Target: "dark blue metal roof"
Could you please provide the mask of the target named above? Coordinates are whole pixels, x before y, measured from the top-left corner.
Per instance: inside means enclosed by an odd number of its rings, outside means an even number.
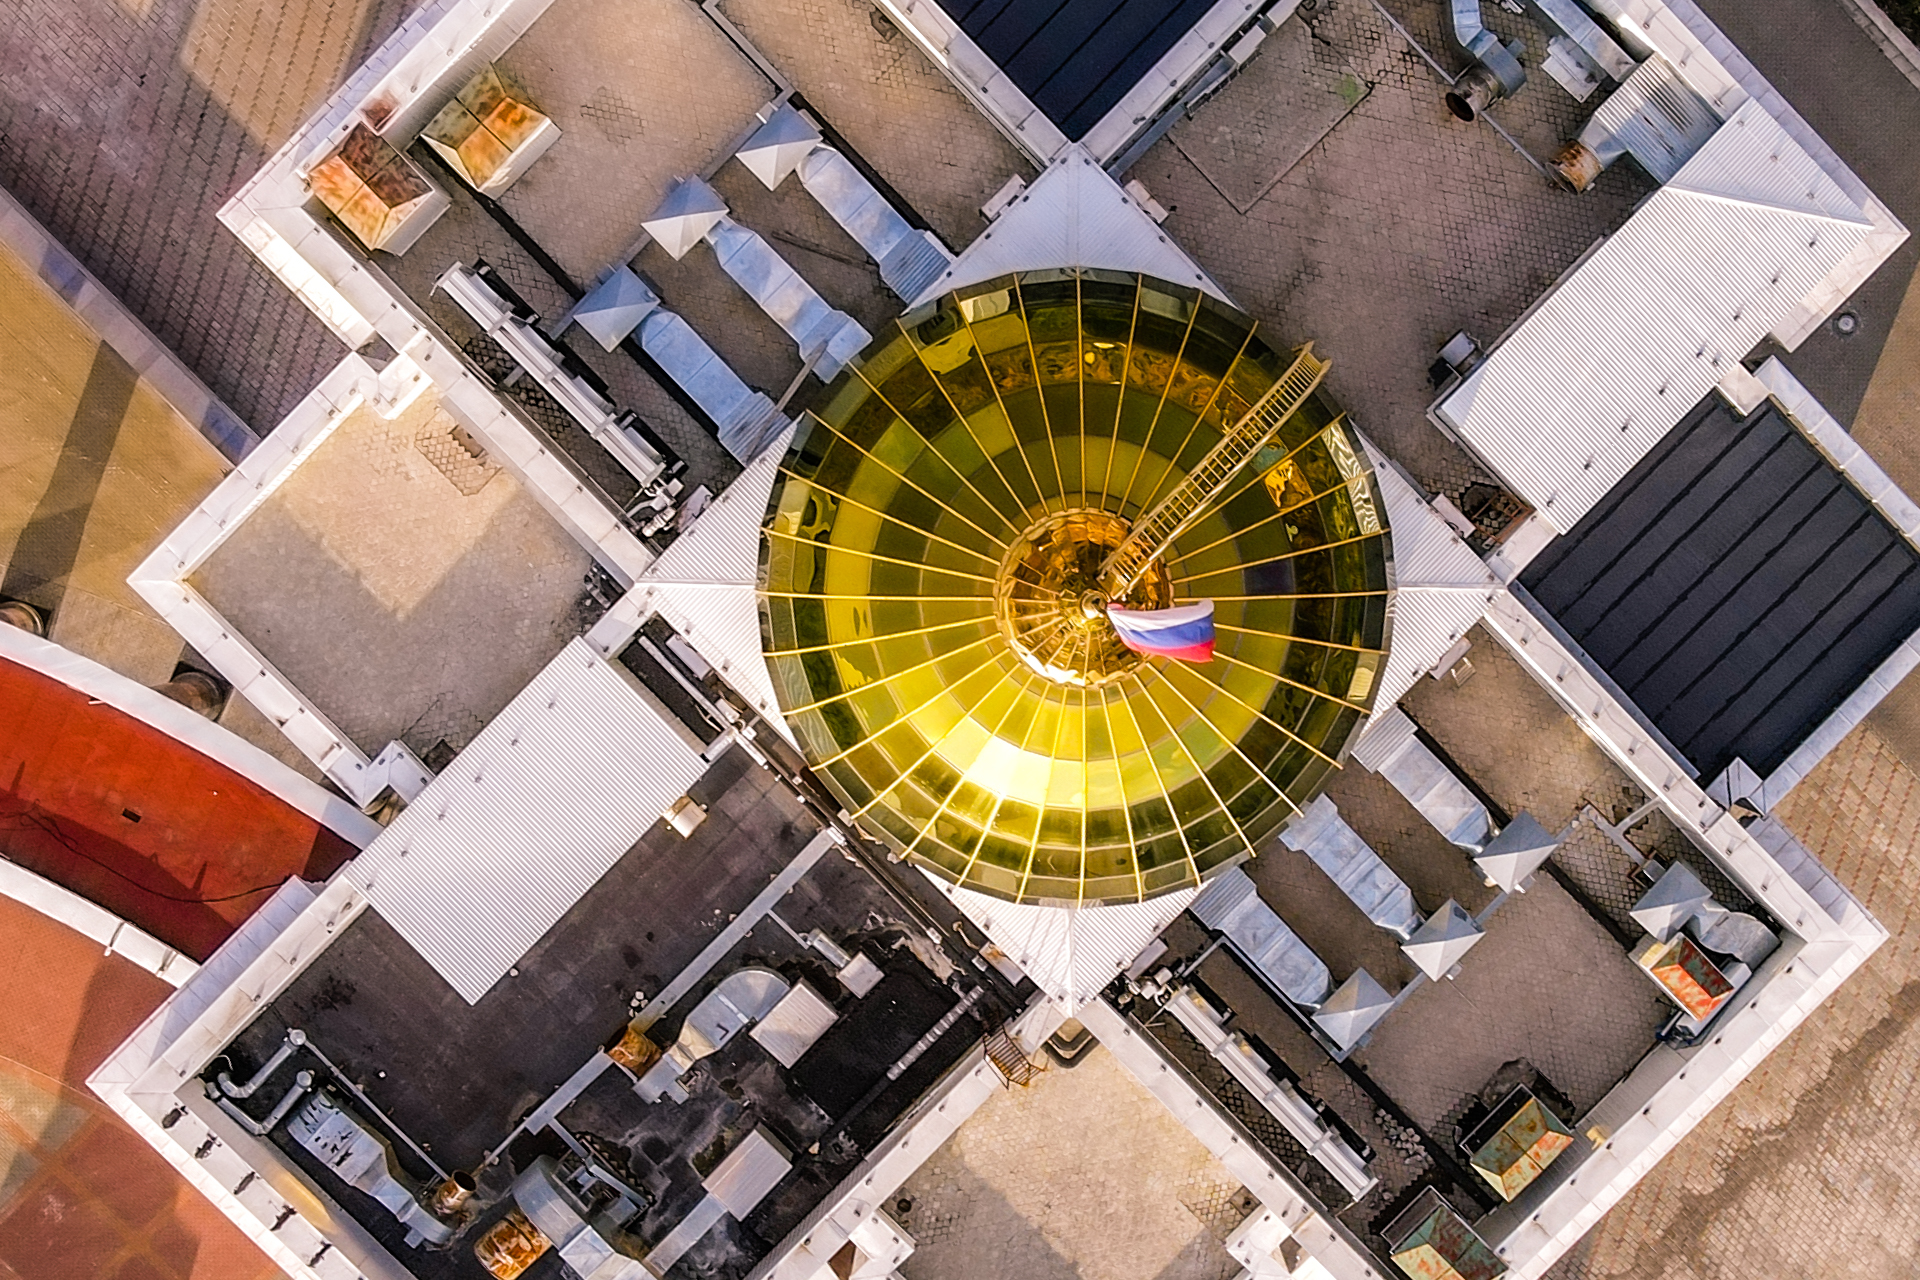
[[[1208,11],[1213,0],[941,0],[944,9],[998,66],[1070,139],[1078,140]]]
[[[1571,533],[1556,540],[1523,573],[1521,582],[1676,747],[1709,780],[1737,756],[1765,777],[1920,625],[1920,555],[1770,402],[1743,419],[1714,395],[1693,410]]]

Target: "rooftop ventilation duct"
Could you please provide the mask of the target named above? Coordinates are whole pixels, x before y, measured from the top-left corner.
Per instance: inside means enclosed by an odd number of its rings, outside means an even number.
[[[636,1206],[617,1198],[606,1209],[596,1212],[575,1185],[570,1185],[553,1156],[540,1156],[518,1177],[511,1188],[514,1203],[527,1222],[552,1246],[574,1274],[594,1280],[651,1280],[652,1274],[639,1259],[639,1243],[623,1230],[624,1220],[631,1218]]]
[[[766,1017],[788,993],[792,985],[771,969],[749,966],[728,975],[690,1011],[674,1043],[637,1083],[636,1092],[650,1104],[665,1095],[680,1103],[690,1096],[678,1082],[698,1061],[722,1049],[736,1034]]]
[[[1516,92],[1525,84],[1526,76],[1519,60],[1520,44],[1503,45],[1495,34],[1482,24],[1480,0],[1452,0],[1451,11],[1455,38],[1475,63],[1456,80],[1444,97],[1447,107],[1459,120],[1472,121],[1491,104]]]
[[[455,1224],[438,1218],[420,1201],[418,1189],[397,1175],[388,1143],[342,1106],[330,1090],[316,1094],[289,1124],[288,1131],[293,1140],[349,1185],[364,1192],[388,1209],[408,1231],[408,1244],[444,1245],[452,1236]]]
[[[1562,34],[1549,36],[1549,54],[1541,66],[1574,97],[1584,102],[1603,81],[1624,81],[1635,71],[1635,62],[1575,0],[1526,0],[1528,9],[1547,27]]]
[[[1642,63],[1598,109],[1577,136],[1550,161],[1558,176],[1576,191],[1588,190],[1603,171],[1623,155],[1631,155],[1652,178],[1666,184],[1718,129],[1724,120],[1704,98],[1684,82],[1672,64],[1655,54]]]

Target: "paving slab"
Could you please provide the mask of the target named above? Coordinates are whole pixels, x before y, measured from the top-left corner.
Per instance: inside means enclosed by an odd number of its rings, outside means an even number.
[[[1102,1048],[1096,1046],[1072,1068],[1047,1070],[1032,1084],[995,1095],[910,1177],[888,1209],[918,1244],[900,1270],[907,1280],[972,1280],[983,1275],[1030,1277],[1035,1280],[1228,1280],[1240,1270],[1220,1242],[1252,1207],[1244,1187]]]
[[[988,224],[978,209],[1012,176],[1035,177],[1033,166],[869,0],[723,0],[721,10],[792,83],[807,104],[864,157],[953,250],[969,244]]]
[[[1920,1162],[1906,1136],[1920,1116],[1920,778],[1869,724],[1857,728],[1778,808],[1781,819],[1888,928],[1892,937],[1586,1236],[1550,1274],[1557,1280],[1729,1280],[1752,1275],[1758,1258],[1766,1274],[1828,1280],[1879,1280],[1913,1276],[1920,1251]]]
[[[222,399],[261,434],[269,429],[345,354],[337,339],[214,218],[220,205],[419,1],[397,0],[20,0],[0,7],[0,182]]]
[[[1526,893],[1511,897],[1489,921],[1486,935],[1463,962],[1459,977],[1421,984],[1378,1028],[1354,1058],[1421,1127],[1441,1138],[1443,1124],[1507,1062],[1524,1059],[1540,1071],[1583,1112],[1591,1107],[1653,1047],[1655,1030],[1675,1011],[1651,980],[1637,970],[1619,943],[1552,880],[1538,876]]]
[[[1174,127],[1169,139],[1243,215],[1364,99],[1373,87],[1333,45],[1318,42],[1306,22],[1286,22],[1271,35],[1247,70],[1234,78],[1220,94],[1219,109],[1204,112],[1204,122],[1191,116]]]
[[[1402,701],[1407,713],[1440,744],[1457,765],[1509,815],[1525,809],[1550,832],[1560,831],[1588,803],[1610,821],[1622,819],[1645,798],[1583,730],[1483,626],[1469,632],[1473,673],[1468,681],[1421,679]]]
[[[670,0],[557,0],[497,62],[562,130],[561,140],[501,197],[501,204],[583,285],[626,258],[642,234],[641,226],[678,177],[706,172],[757,124],[754,113],[774,96],[774,87],[695,4]]]
[[[490,467],[478,445],[454,436],[456,425],[429,393],[391,422],[364,408],[355,412],[206,563],[193,580],[212,605],[370,756],[396,737],[421,754],[442,740],[460,749],[588,620],[582,580],[591,558],[507,473]]]
[[[1442,342],[1462,327],[1489,343],[1598,238],[1618,227],[1652,184],[1629,164],[1614,165],[1585,195],[1560,190],[1488,126],[1463,124],[1446,112],[1439,76],[1369,0],[1321,0],[1296,18],[1372,87],[1365,98],[1243,213],[1170,137],[1153,146],[1130,170],[1171,213],[1164,227],[1243,307],[1287,342],[1313,341],[1318,354],[1333,361],[1324,386],[1356,422],[1429,490],[1454,495],[1489,477],[1424,418],[1434,393],[1426,375]],[[1243,124],[1232,86],[1196,111],[1188,127],[1194,135]],[[1559,88],[1549,82],[1526,89],[1549,107]],[[1394,0],[1392,12],[1412,19],[1412,4]],[[1255,75],[1264,49],[1243,75]],[[1440,4],[1425,5],[1444,20]]]

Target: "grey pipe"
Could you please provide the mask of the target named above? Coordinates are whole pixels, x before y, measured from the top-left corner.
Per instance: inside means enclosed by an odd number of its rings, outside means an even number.
[[[234,1084],[228,1072],[220,1072],[216,1078],[219,1089],[225,1097],[243,1099],[251,1097],[306,1041],[305,1033],[291,1029],[282,1045],[275,1052],[245,1084],[239,1085]]]
[[[225,1096],[221,1096],[209,1087],[208,1094],[227,1114],[254,1136],[264,1137],[284,1119],[294,1106],[313,1086],[314,1078],[311,1072],[301,1071],[296,1076],[293,1084],[264,1120],[255,1121]]]

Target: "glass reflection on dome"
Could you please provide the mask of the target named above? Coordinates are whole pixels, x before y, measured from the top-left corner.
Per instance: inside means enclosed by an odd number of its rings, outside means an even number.
[[[1148,608],[1215,600],[1216,658],[1202,665],[1138,655],[1121,645],[1099,609],[1102,565],[1255,408],[1319,365],[1301,351],[1271,348],[1249,318],[1199,291],[1118,272],[1032,272],[969,288],[909,313],[838,378],[796,436],[773,496],[763,548],[763,641],[782,708],[814,772],[870,833],[949,880],[1011,900],[1126,901],[1186,886],[1256,849],[1319,789],[1369,707],[1388,638],[1389,541],[1370,469],[1340,414],[1315,390],[1305,395],[1252,456],[1204,489],[1208,498],[1113,603]]]

